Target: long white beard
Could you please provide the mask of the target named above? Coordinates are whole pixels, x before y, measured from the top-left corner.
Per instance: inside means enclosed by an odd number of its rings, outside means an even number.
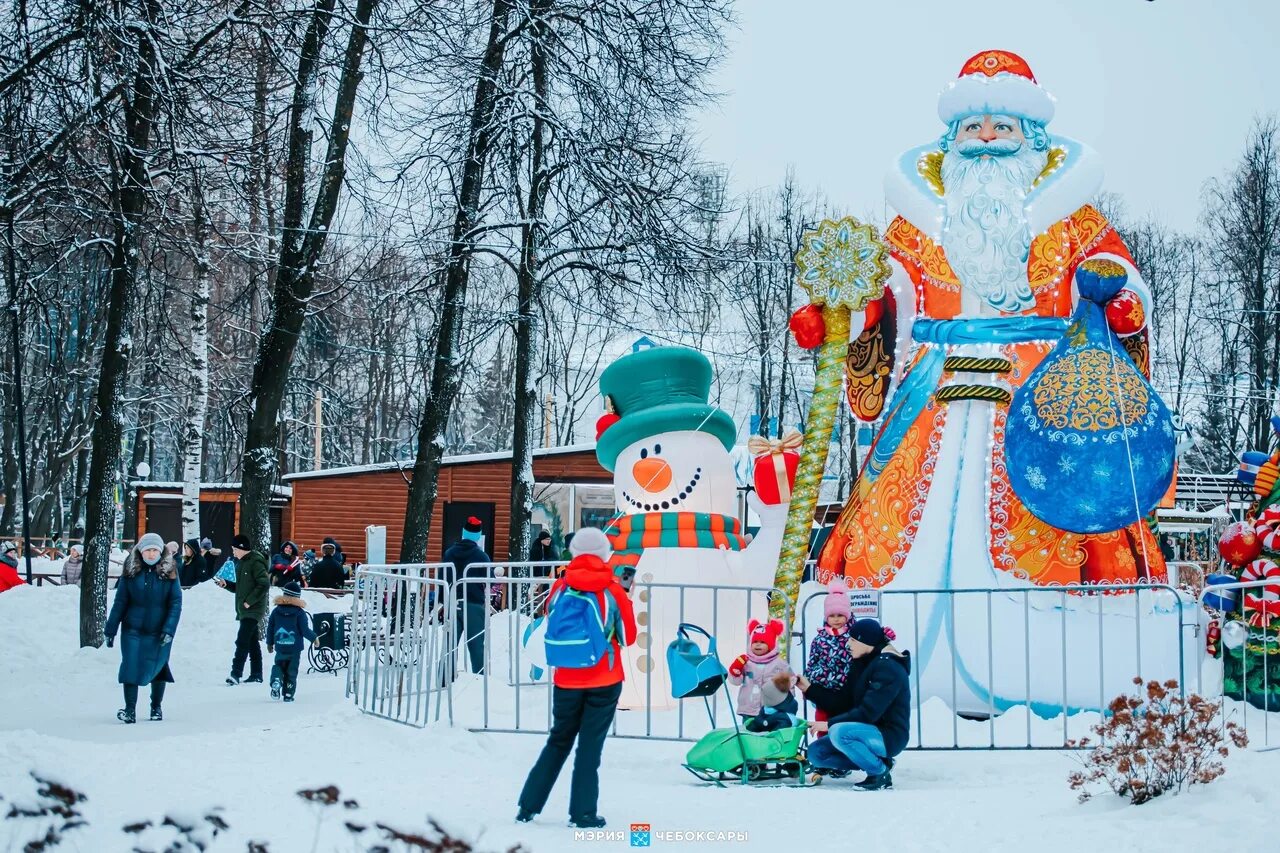
[[[973,291],[994,308],[1002,312],[1017,313],[1032,307],[1034,302],[1027,277],[1027,261],[1032,238],[1024,207],[1028,190],[1047,163],[1047,152],[1037,151],[1024,144],[1018,153],[1006,156],[976,157],[966,156],[953,148],[945,154],[941,172],[945,189],[946,219],[941,240],[948,262],[959,278],[961,286]]]

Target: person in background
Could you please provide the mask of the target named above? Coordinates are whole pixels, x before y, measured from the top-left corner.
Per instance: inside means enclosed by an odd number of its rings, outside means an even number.
[[[222,551],[214,547],[211,538],[205,537],[200,540],[199,547],[205,562],[205,575],[200,582],[213,578],[218,572],[223,562]]]
[[[201,549],[199,539],[191,538],[184,543],[183,550],[183,556],[179,573],[180,580],[184,589],[193,587],[207,578],[205,559]]]
[[[77,543],[71,545],[68,556],[63,564],[61,581],[63,585],[80,585],[83,568],[83,547]]]
[[[316,637],[311,620],[306,611],[305,601],[301,597],[301,586],[296,582],[290,581],[282,587],[280,596],[276,597],[267,625],[267,651],[275,655],[270,683],[271,697],[286,702],[294,702],[301,655],[305,641],[315,642]]]
[[[528,559],[532,562],[558,562],[561,554],[553,547],[551,531],[543,529],[539,534],[531,547]],[[548,573],[546,568],[534,571],[541,571],[544,577]]]
[[[304,550],[302,558],[302,570],[304,575],[307,579],[309,585],[313,585],[310,580],[314,567],[318,560],[316,553],[311,547]]]
[[[259,634],[259,623],[266,614],[267,599],[270,586],[266,558],[254,549],[245,535],[239,534],[233,538],[232,553],[236,563],[234,581],[217,580],[218,585],[233,592],[235,596],[235,607],[238,628],[231,672],[225,682],[229,685],[240,684],[246,658],[250,665],[250,674],[245,682],[263,682],[263,665]]]
[[[302,559],[299,547],[293,541],[286,541],[281,545],[280,552],[271,559],[270,578],[271,585],[279,587],[291,581],[297,582],[302,587],[306,586],[305,578],[302,571]]]
[[[334,555],[340,566],[341,565],[345,565],[345,556],[342,547],[333,536],[327,536],[322,540],[322,544],[330,544],[334,546]]]
[[[125,705],[117,714],[117,719],[129,725],[136,722],[136,706],[139,685],[150,684],[150,720],[163,720],[161,707],[166,685],[174,680],[168,664],[173,639],[180,619],[182,594],[176,562],[172,553],[167,553],[162,538],[153,532],[141,537],[125,561],[123,571],[105,627],[105,641],[109,648],[114,646],[116,634],[121,631],[121,662],[117,679],[123,686]]]
[[[464,522],[460,540],[448,548],[444,555],[444,561],[453,565],[452,577],[447,578],[450,586],[464,580],[476,581],[462,585],[461,595],[457,595],[455,645],[459,644],[465,628],[466,642],[472,673],[483,674],[485,657],[485,639],[483,634],[488,604],[488,584],[477,581],[489,578],[489,569],[480,565],[472,569],[473,564],[490,563],[492,558],[478,545],[483,537],[483,524],[473,515]]]
[[[18,571],[18,547],[12,543],[6,542],[0,549],[0,592],[6,591],[20,585],[26,584]]]
[[[345,582],[345,574],[343,566],[336,557],[336,545],[326,542],[321,547],[322,555],[313,568],[310,580],[310,586],[314,589],[342,589]]]
[[[580,829],[604,828],[606,820],[598,815],[599,769],[604,742],[614,718],[625,675],[621,649],[637,641],[637,625],[630,599],[607,564],[612,552],[608,537],[597,528],[582,528],[572,543],[574,555],[562,578],[554,583],[549,598],[552,608],[560,595],[577,593],[596,597],[601,614],[614,614],[605,621],[611,626],[607,637],[613,648],[594,665],[586,668],[555,667],[552,701],[553,720],[546,744],[530,771],[519,796],[517,822],[530,822],[543,809],[570,751],[576,747],[569,802],[570,825]]]

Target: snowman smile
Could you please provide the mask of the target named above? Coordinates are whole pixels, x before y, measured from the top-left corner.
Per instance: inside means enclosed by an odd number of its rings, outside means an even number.
[[[636,510],[648,512],[677,509],[680,503],[687,500],[701,479],[702,470],[700,466],[695,471],[694,475],[683,489],[677,495],[667,499],[643,501],[638,500],[623,489],[621,493],[625,501]]]

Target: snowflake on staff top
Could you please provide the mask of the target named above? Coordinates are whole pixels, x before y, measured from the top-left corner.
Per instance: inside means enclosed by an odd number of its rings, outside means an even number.
[[[811,301],[831,307],[843,306],[855,311],[863,310],[871,302],[882,297],[890,272],[885,249],[875,228],[849,216],[836,221],[824,219],[816,230],[807,231],[802,238],[802,246],[796,255],[797,283],[809,292]]]

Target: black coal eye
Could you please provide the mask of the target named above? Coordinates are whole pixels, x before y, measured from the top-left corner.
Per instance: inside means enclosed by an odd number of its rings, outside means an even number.
[[[648,454],[648,452],[647,448],[640,450],[640,458],[642,459],[647,458]]]
[[[660,444],[656,444],[654,450],[655,454],[661,454],[661,446]]]

